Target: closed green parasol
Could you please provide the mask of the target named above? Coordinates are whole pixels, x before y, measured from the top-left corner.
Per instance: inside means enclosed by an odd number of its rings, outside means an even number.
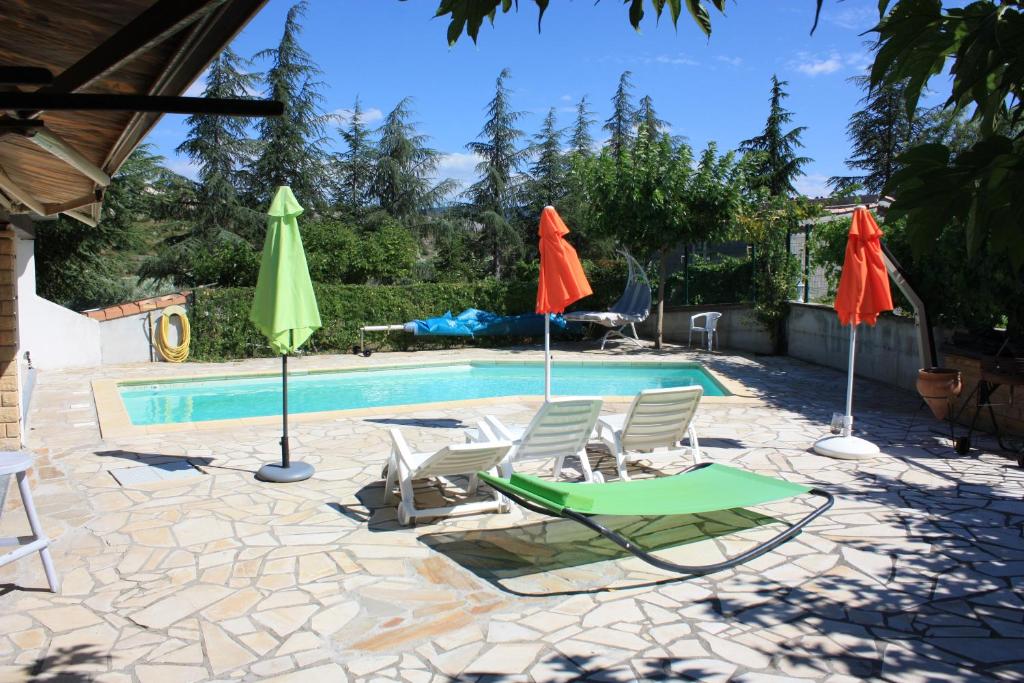
[[[260,480],[275,482],[293,482],[308,479],[314,471],[310,464],[290,462],[288,437],[287,378],[287,357],[296,350],[322,325],[298,227],[297,217],[303,210],[288,187],[282,186],[277,189],[268,212],[267,232],[255,295],[249,318],[267,338],[271,347],[282,356],[282,403],[283,433],[281,441],[282,464],[265,464],[256,475]]]

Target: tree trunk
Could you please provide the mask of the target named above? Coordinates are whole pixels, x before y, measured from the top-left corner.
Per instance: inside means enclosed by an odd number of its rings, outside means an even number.
[[[657,328],[655,344],[655,349],[662,349],[663,343],[664,304],[669,253],[667,249],[663,249],[660,253],[659,266],[658,302],[657,315]]]

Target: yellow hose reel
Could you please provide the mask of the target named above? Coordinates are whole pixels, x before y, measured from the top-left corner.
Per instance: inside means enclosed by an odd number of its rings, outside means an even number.
[[[188,358],[190,339],[190,324],[184,308],[179,305],[172,305],[163,309],[158,328],[153,337],[153,343],[160,354],[166,361],[177,363],[183,362]],[[176,345],[170,344],[170,317],[178,315],[181,326],[181,336],[180,343]]]

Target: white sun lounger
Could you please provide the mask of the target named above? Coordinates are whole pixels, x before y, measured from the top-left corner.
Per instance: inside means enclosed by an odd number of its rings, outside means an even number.
[[[635,397],[627,413],[603,416],[597,420],[597,437],[615,457],[617,470],[621,480],[630,480],[626,464],[640,459],[673,458],[685,455],[692,457],[695,464],[700,462],[700,453],[694,419],[703,391],[700,385],[674,388],[644,390]],[[688,436],[689,448],[679,447],[684,436]]]
[[[489,471],[495,474],[501,469],[501,476],[507,477],[511,475],[511,470],[505,462],[512,446],[508,441],[489,440],[485,443],[448,445],[435,452],[414,452],[398,429],[391,429],[392,450],[385,468],[385,503],[396,503],[395,490],[396,484],[402,497],[397,507],[397,517],[400,524],[407,526],[418,517],[431,517],[444,516],[455,513],[468,514],[491,511],[508,512],[509,504],[506,498],[497,491],[493,492],[493,500],[434,508],[419,509],[415,506],[413,481],[432,477],[443,479],[451,475],[469,475],[467,494],[472,495],[476,493],[478,482],[477,471]],[[487,427],[481,423],[480,428],[486,431]]]
[[[642,347],[634,324],[644,322],[650,313],[652,298],[651,285],[642,267],[628,252],[622,252],[627,261],[628,269],[627,283],[624,292],[608,311],[576,311],[563,314],[566,321],[590,322],[609,328],[600,341],[602,350],[605,346],[608,340],[615,336]],[[626,333],[626,327],[632,331],[632,337]]]
[[[602,399],[597,397],[555,398],[544,403],[527,427],[506,426],[496,417],[487,415],[485,428],[466,431],[467,442],[476,443],[498,439],[513,442],[508,461],[512,467],[525,460],[554,460],[554,477],[559,478],[566,457],[575,456],[579,458],[584,478],[587,482],[602,481],[602,477],[592,471],[586,452],[586,444],[593,432],[602,404]]]

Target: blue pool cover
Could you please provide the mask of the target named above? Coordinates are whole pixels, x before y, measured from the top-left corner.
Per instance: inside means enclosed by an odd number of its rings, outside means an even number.
[[[492,336],[536,337],[543,335],[543,314],[526,314],[507,316],[472,308],[468,308],[454,317],[450,311],[441,316],[422,320],[416,319],[405,324],[405,331],[416,336],[457,336],[461,337]],[[578,332],[581,326],[568,323],[561,315],[552,315],[551,320],[551,333]]]

